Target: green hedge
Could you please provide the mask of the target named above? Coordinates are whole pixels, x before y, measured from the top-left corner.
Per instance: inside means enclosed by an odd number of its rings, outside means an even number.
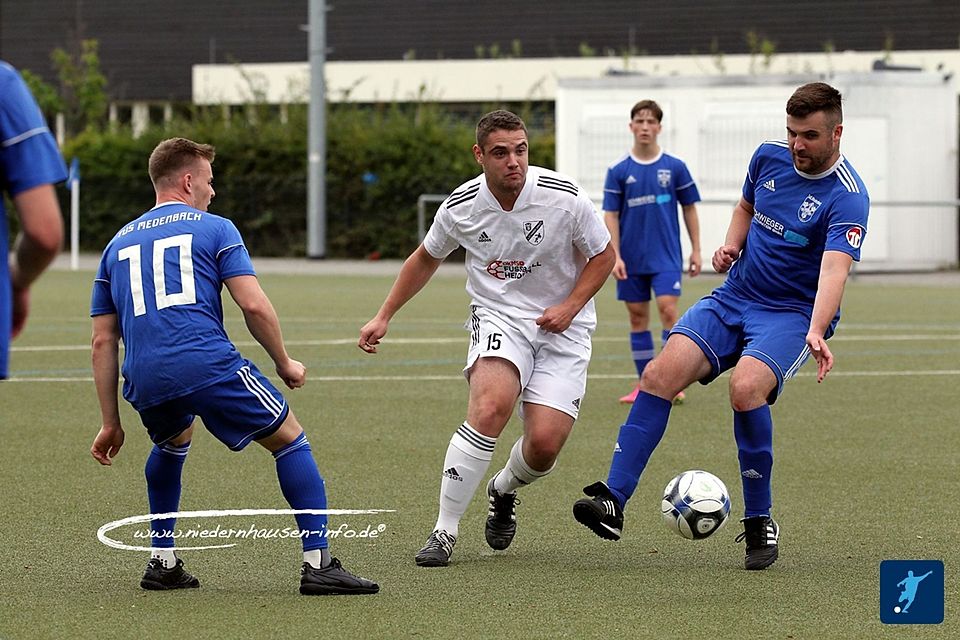
[[[306,201],[307,107],[290,106],[284,123],[274,111],[255,105],[224,119],[222,109],[197,109],[188,117],[133,138],[128,129],[109,132],[86,131],[65,145],[65,158],[79,157],[81,168],[81,249],[98,253],[121,226],[154,204],[153,191],[147,173],[147,159],[152,148],[163,138],[181,136],[213,144],[218,149],[214,169],[216,195],[210,210],[235,220],[252,254],[259,256],[304,256],[306,252]],[[334,105],[328,108],[326,189],[328,258],[404,257],[416,247],[416,201],[422,193],[446,193],[480,172],[471,152],[477,113],[458,115],[432,104],[372,106]],[[539,122],[544,133],[531,126],[531,163],[553,168],[555,155],[551,119],[518,110],[529,121]],[[69,194],[63,190],[64,214],[68,212]]]

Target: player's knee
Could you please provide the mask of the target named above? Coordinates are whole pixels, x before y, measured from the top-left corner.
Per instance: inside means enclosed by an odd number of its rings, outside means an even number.
[[[553,434],[529,434],[524,436],[524,458],[529,465],[536,469],[541,469],[550,467],[558,456],[563,444],[562,440],[558,438]]]
[[[766,404],[769,390],[758,384],[757,381],[747,376],[735,376],[731,377],[729,390],[730,398],[730,403],[733,410],[738,412],[751,410]]]
[[[671,391],[672,387],[669,376],[662,363],[658,358],[654,358],[645,367],[640,380],[640,389],[655,396],[666,397],[671,397],[677,393]]]
[[[472,400],[468,413],[470,425],[485,435],[498,435],[512,414],[513,406],[498,401],[494,398],[486,399]]]

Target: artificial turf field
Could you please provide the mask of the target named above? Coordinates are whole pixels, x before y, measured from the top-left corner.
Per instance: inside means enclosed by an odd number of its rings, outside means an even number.
[[[55,638],[394,638],[959,638],[960,497],[960,286],[907,284],[862,275],[848,283],[840,332],[830,343],[838,363],[824,384],[817,385],[809,362],[775,405],[774,513],[782,528],[780,561],[764,572],[743,571],[743,546],[734,543],[742,505],[725,379],[689,389],[687,403],[673,411],[669,428],[627,509],[623,540],[604,542],[573,521],[570,508],[583,486],[605,477],[615,436],[628,411],[615,400],[632,386],[625,313],[609,282],[597,299],[599,320],[587,393],[577,425],[552,476],[522,491],[516,540],[506,552],[492,552],[482,538],[486,508],[482,487],[465,516],[451,567],[425,570],[412,562],[436,518],[440,466],[450,436],[464,417],[467,387],[459,373],[466,350],[464,276],[440,274],[395,318],[380,353],[371,357],[355,347],[358,329],[376,310],[394,278],[381,275],[262,275],[261,281],[279,311],[289,351],[310,369],[308,385],[286,396],[306,430],[327,485],[331,509],[394,509],[383,514],[330,517],[330,528],[384,528],[376,539],[333,539],[330,546],[345,566],[382,584],[376,596],[312,598],[298,596],[299,540],[236,540],[233,549],[181,552],[202,588],[172,593],[143,592],[138,586],[146,554],[109,548],[97,540],[97,529],[108,522],[148,512],[142,470],[150,444],[129,405],[122,405],[128,439],[112,468],[101,467],[87,453],[100,421],[89,365],[89,272],[52,271],[35,287],[30,325],[14,346],[11,380],[0,385],[4,462],[0,467],[0,638]],[[234,454],[198,428],[184,473],[183,510],[285,509],[269,454],[255,445]],[[879,619],[878,564],[886,559],[937,559],[945,564],[946,618],[941,625],[883,625]],[[673,474],[700,467],[719,475],[732,491],[733,513],[725,528],[708,540],[691,543],[666,530],[659,517],[659,494]],[[294,525],[292,516],[247,516],[179,522],[186,528],[280,528]],[[226,303],[227,329],[246,355],[272,374],[266,354],[252,342],[234,305]],[[501,467],[521,427],[514,417],[501,438],[489,473]],[[720,282],[714,275],[685,281],[685,307]],[[109,535],[133,545],[136,524]]]

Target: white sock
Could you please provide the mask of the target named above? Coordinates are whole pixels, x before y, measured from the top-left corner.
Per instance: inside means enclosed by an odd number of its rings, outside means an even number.
[[[309,563],[311,567],[319,569],[329,565],[331,561],[329,549],[325,548],[321,549],[316,549],[303,552],[303,562]]]
[[[464,422],[451,438],[443,464],[441,482],[439,515],[435,528],[446,531],[454,536],[458,535],[459,522],[485,474],[489,466],[497,439],[485,436],[473,429],[468,423]]]
[[[151,559],[160,559],[165,569],[173,568],[176,564],[177,559],[173,548],[151,548]]]
[[[555,468],[555,464],[545,471],[538,471],[531,468],[523,458],[522,450],[523,440],[522,435],[516,442],[511,450],[506,466],[496,476],[494,482],[494,488],[497,492],[502,494],[515,492],[519,487],[527,485],[548,474]]]

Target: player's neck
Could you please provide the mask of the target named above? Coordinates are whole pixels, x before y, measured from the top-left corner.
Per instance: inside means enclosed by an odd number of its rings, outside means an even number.
[[[156,201],[155,206],[159,206],[161,204],[176,202],[182,203],[188,206],[192,206],[191,201],[181,192],[174,190],[156,191]]]
[[[641,160],[647,161],[655,159],[661,152],[660,146],[655,143],[650,144],[635,144],[633,147],[632,152],[635,157]]]
[[[514,207],[522,189],[515,191],[503,191],[490,189],[490,191],[500,205],[503,210],[508,212],[512,210]]]

